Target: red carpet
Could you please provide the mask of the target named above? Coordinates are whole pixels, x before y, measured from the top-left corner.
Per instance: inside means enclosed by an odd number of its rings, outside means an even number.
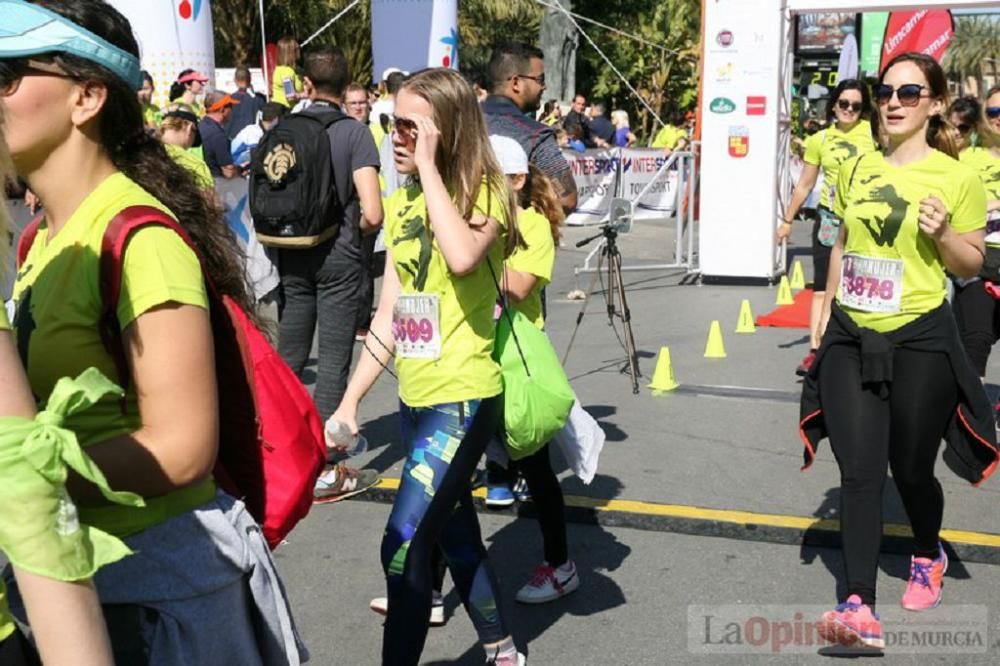
[[[813,290],[805,288],[793,297],[794,302],[792,305],[780,306],[771,312],[758,317],[756,321],[757,326],[800,328],[808,329]]]

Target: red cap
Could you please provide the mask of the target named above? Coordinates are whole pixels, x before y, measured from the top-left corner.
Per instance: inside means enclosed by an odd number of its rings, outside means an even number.
[[[204,83],[208,82],[208,77],[201,73],[196,71],[192,71],[178,78],[177,81],[179,83],[183,83],[197,81]]]

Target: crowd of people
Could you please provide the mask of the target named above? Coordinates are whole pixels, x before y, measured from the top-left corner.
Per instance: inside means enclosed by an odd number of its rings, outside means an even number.
[[[0,663],[126,663],[298,664],[308,660],[267,543],[243,502],[224,491],[215,471],[221,425],[210,296],[224,296],[262,324],[268,303],[278,303],[273,339],[281,358],[303,382],[315,341],[319,351],[313,400],[320,417],[358,437],[358,407],[384,370],[398,379],[400,435],[407,457],[380,547],[387,594],[373,598],[370,609],[385,616],[382,664],[417,664],[430,627],[445,624],[441,587],[449,570],[490,665],[525,665],[483,540],[470,491],[482,476],[490,507],[531,499],[537,511],[544,556],[515,596],[521,604],[555,603],[581,586],[569,549],[563,493],[550,461],[549,442],[513,461],[503,437],[503,380],[493,349],[497,318],[508,306],[545,331],[545,287],[552,277],[562,220],[577,204],[576,184],[562,150],[636,145],[627,114],[577,95],[565,116],[556,100],[545,101],[545,63],[541,50],[521,43],[497,46],[478,87],[450,69],[386,70],[374,90],[354,82],[344,53],[333,46],[302,51],[294,37],[280,39],[269,95],[254,92],[248,68],[236,68],[233,93],[211,90],[204,74],[186,68],[170,86],[169,103],[159,108],[129,23],[104,0],[3,0],[24,32],[0,45],[1,169],[23,180],[41,211],[37,233],[25,243],[12,298],[12,322],[0,315],[0,372],[9,384],[0,405],[0,428],[52,428],[52,415],[34,422],[35,411],[65,409],[51,435],[80,441],[74,476],[42,475],[13,452],[2,473],[32,490],[15,504],[25,515],[0,518],[0,547],[11,561],[0,611]],[[881,532],[881,494],[890,468],[914,530],[914,550],[902,607],[919,612],[938,605],[947,557],[939,542],[944,498],[933,470],[942,439],[947,441],[946,461],[961,477],[978,484],[998,466],[994,413],[983,388],[989,351],[1000,335],[1000,89],[950,104],[941,66],[926,56],[905,53],[888,64],[876,85],[845,79],[832,94],[827,123],[805,141],[804,170],[777,234],[783,240],[801,211],[813,208],[814,297],[803,392],[801,429],[809,465],[820,439],[829,438],[841,470],[841,523],[848,595],[819,621],[824,637],[847,645],[884,646],[875,592]],[[257,294],[248,282],[244,252],[224,218],[215,188],[245,178],[255,225],[279,280],[273,292]],[[135,207],[160,211],[184,231],[153,225],[132,232],[122,253],[120,294],[113,309],[103,303],[105,238],[123,212]],[[379,474],[345,464],[347,448],[328,439],[328,462],[312,488],[315,504],[335,502],[372,488]],[[686,147],[693,116],[678,111],[650,143],[668,152]],[[24,542],[28,521],[61,556]],[[39,38],[31,29],[45,23],[60,27]],[[109,325],[125,360],[108,348]]]

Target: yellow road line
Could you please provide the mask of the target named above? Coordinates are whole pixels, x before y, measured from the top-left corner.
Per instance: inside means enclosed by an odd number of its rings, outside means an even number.
[[[805,530],[839,531],[839,521],[828,519],[716,509],[684,505],[663,504],[632,500],[603,499],[580,496],[565,496],[565,506],[591,509],[602,511],[719,522],[744,525],[749,524],[764,526]],[[941,532],[942,538],[952,543],[1000,548],[1000,535],[996,534],[946,529]],[[913,535],[908,526],[896,524],[886,524],[883,528],[884,535],[908,537]],[[399,478],[383,478],[375,488],[387,490],[398,490],[400,483]],[[485,498],[486,488],[478,488],[473,493],[474,497]]]

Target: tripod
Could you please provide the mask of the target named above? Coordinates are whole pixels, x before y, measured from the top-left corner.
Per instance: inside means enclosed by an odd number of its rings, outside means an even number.
[[[578,331],[583,319],[597,280],[602,276],[602,271],[606,271],[607,281],[605,288],[605,295],[609,324],[615,332],[627,355],[627,361],[621,372],[628,370],[631,379],[633,394],[639,394],[638,376],[640,376],[629,308],[622,277],[622,257],[617,245],[618,232],[614,225],[605,224],[600,233],[575,243],[577,247],[582,247],[603,236],[605,242],[598,259],[598,265],[578,314],[573,332],[562,361],[565,365]],[[622,320],[624,332],[624,340],[619,336],[614,326],[616,317]],[[620,308],[620,313],[616,307],[616,298]]]

